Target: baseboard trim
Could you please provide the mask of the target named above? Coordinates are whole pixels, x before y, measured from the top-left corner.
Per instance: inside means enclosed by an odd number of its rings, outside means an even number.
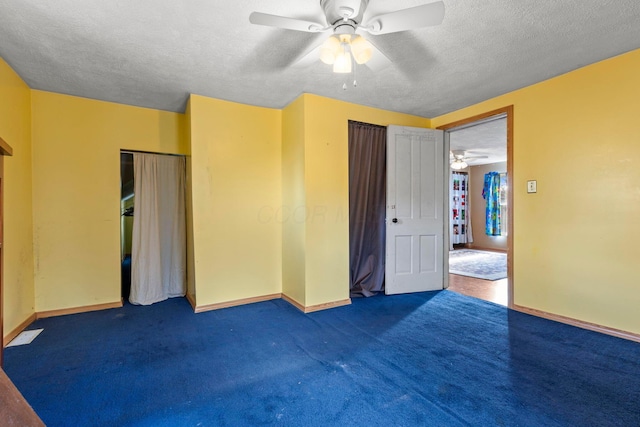
[[[506,253],[509,252],[505,249],[495,248],[491,248],[479,246],[466,246],[465,249],[494,252],[502,253]]]
[[[282,293],[282,299],[283,299],[304,313],[310,313],[338,307],[348,305],[352,303],[351,299],[349,298],[342,300],[319,304],[311,306],[305,306],[292,298]]]
[[[299,310],[303,312],[305,312],[305,306],[302,304],[301,304],[294,299],[290,297],[285,294],[282,294],[282,299],[289,303]]]
[[[36,313],[32,313],[26,320],[21,323],[4,337],[3,338],[3,348],[9,343],[32,323],[37,319]]]
[[[195,313],[196,307],[196,302],[195,297],[187,292],[186,294],[186,298],[192,307]]]
[[[342,306],[350,305],[352,302],[350,298],[346,298],[348,299],[319,304],[305,307],[304,313],[308,313],[325,310],[335,308]]]
[[[636,342],[640,342],[640,334],[638,334],[583,321],[564,316],[522,306],[517,305],[513,305],[513,309],[520,312],[567,324],[581,328],[601,333]]]
[[[123,306],[123,302],[121,299],[120,301],[108,303],[98,304],[89,306],[85,306],[62,309],[53,310],[38,312],[36,314],[37,319],[81,313],[116,308],[120,308]]]
[[[198,313],[215,310],[237,306],[242,305],[266,301],[276,299],[280,299],[283,294],[273,294],[230,301],[200,306],[196,306],[194,309],[194,313]]]

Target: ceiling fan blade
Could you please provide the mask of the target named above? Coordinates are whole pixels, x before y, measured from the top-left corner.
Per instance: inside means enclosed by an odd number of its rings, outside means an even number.
[[[284,29],[286,29],[307,32],[321,32],[327,30],[326,26],[319,23],[274,15],[257,12],[252,12],[250,15],[249,20],[252,24],[268,26]]]
[[[410,30],[424,27],[437,25],[441,24],[444,18],[445,9],[443,1],[438,1],[420,6],[414,7],[376,16],[367,21],[367,23],[360,27],[372,34],[378,35]]]

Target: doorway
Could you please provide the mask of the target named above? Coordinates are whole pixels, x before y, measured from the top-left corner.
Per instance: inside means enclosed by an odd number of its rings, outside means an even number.
[[[348,151],[349,157],[349,233],[350,293],[351,297],[372,296],[385,291],[386,207],[387,157],[387,127],[372,124],[349,121]]]
[[[454,291],[511,307],[513,302],[513,191],[510,191],[513,174],[512,146],[513,142],[513,105],[503,108],[451,123],[437,128],[445,131],[450,142],[452,170],[458,165],[458,171],[466,171],[469,177],[469,202],[471,210],[467,208],[472,232],[467,239],[452,240],[450,263],[454,263],[468,255],[486,262],[481,258],[491,259],[491,263],[505,263],[507,277],[499,279],[490,275],[474,275],[471,267],[471,275],[449,274],[449,290]],[[493,229],[485,220],[487,201],[485,197],[496,197],[491,205],[494,215],[499,221]],[[458,161],[464,162],[463,168],[459,166]],[[487,194],[497,188],[496,194]],[[468,253],[456,252],[461,250]],[[471,251],[483,251],[477,253]]]
[[[135,305],[149,305],[169,298],[185,296],[186,290],[186,161],[185,156],[143,152],[121,151],[120,155],[121,167],[121,196],[120,203],[121,225],[121,290],[123,299]]]
[[[446,285],[443,268],[447,261],[443,253],[445,239],[443,235],[444,225],[445,162],[443,132],[438,130],[390,125],[388,128],[349,121],[350,268],[351,280],[351,296],[369,296],[382,291],[386,294],[418,292],[443,289]],[[364,288],[376,278],[376,288]],[[375,168],[371,167],[372,159],[379,165]],[[372,138],[374,132],[380,137]]]

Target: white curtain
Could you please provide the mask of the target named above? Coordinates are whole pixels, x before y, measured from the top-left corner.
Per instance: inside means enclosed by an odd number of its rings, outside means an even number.
[[[185,211],[185,157],[152,154],[134,153],[135,211],[132,236],[132,259],[130,303],[140,305],[147,305],[174,297],[184,296],[186,289],[186,234]]]
[[[453,250],[453,244],[469,243],[473,242],[470,213],[469,198],[469,175],[465,173],[452,172],[450,182],[450,250]]]

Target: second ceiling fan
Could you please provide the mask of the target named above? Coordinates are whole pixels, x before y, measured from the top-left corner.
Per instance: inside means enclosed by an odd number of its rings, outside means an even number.
[[[352,63],[363,64],[374,70],[382,69],[391,62],[385,56],[359,33],[365,32],[374,35],[380,35],[438,25],[444,20],[444,3],[439,1],[375,16],[362,21],[370,0],[320,0],[320,4],[325,18],[316,22],[257,12],[250,13],[250,22],[254,24],[312,33],[329,32],[333,33],[325,42],[308,53],[299,61],[304,63],[315,61],[318,57],[324,62],[333,66],[333,71],[337,73],[351,73]]]
[[[450,150],[450,165],[452,169],[456,170],[460,170],[468,167],[470,162],[472,162],[477,159],[485,159],[489,157],[485,155],[481,155],[469,156],[469,152],[462,150]]]

